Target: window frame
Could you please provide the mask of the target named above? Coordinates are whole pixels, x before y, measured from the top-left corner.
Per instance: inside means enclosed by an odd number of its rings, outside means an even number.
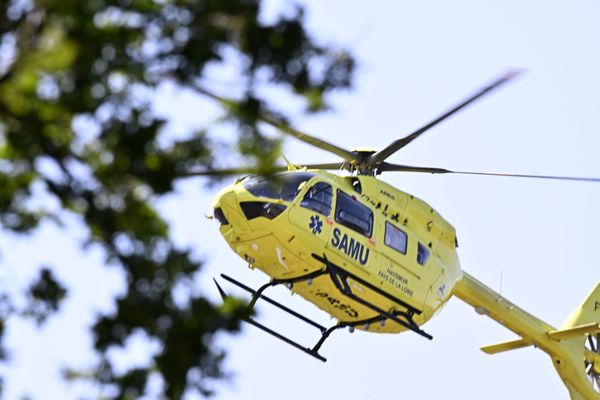
[[[385,221],[384,244],[388,247],[404,255],[406,255],[408,250],[408,234],[403,230],[397,227],[393,224],[388,221]],[[388,242],[388,226],[402,234],[404,238],[404,245],[403,250],[392,245],[392,243]]]
[[[306,209],[314,211],[322,215],[327,217],[331,215],[331,211],[334,209],[333,200],[334,199],[333,188],[331,184],[323,181],[317,181],[312,183],[308,189],[304,193],[300,200],[300,206]],[[325,185],[328,187],[319,191],[327,192],[327,188],[330,196],[329,204],[324,203],[320,201],[315,201],[313,202],[328,208],[328,213],[324,214],[321,210],[307,206],[311,203],[305,205],[304,202],[311,200],[306,200],[306,196],[310,193],[310,191],[317,187],[319,185]]]
[[[424,266],[426,265],[431,255],[431,251],[428,246],[427,246],[419,241],[417,243],[417,255],[416,260],[419,265]],[[422,252],[421,250],[424,250],[425,258],[422,263],[420,259]]]
[[[372,237],[374,225],[374,214],[372,210],[366,205],[361,203],[356,197],[347,193],[340,189],[337,189],[335,202],[334,217],[335,221],[348,228],[368,238]],[[340,199],[343,199],[344,197],[350,200],[354,204],[368,212],[370,216],[370,220],[367,222],[369,226],[368,232],[364,231],[354,224],[351,223],[344,220],[340,220],[339,215],[339,211]],[[349,213],[359,220],[364,221],[358,216],[353,213]],[[342,202],[348,201],[345,198]]]

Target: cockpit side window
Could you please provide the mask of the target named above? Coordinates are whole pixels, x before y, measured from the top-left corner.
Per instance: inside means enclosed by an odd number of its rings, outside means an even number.
[[[323,182],[318,182],[309,189],[304,196],[300,204],[301,206],[315,211],[325,216],[329,216],[332,205],[332,186]]]
[[[370,238],[372,232],[373,218],[373,214],[369,208],[362,204],[352,196],[338,190],[337,195],[335,215],[335,220],[341,224],[362,234]]]
[[[398,251],[403,254],[406,254],[407,250],[407,235],[405,232],[388,222],[386,222],[385,236],[384,243],[388,246]]]

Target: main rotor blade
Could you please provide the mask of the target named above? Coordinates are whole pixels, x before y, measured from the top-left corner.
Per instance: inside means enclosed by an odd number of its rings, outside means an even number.
[[[210,176],[219,177],[233,175],[257,174],[257,170],[255,168],[245,167],[240,167],[238,168],[231,168],[200,171],[191,171],[178,174],[179,179],[180,178],[202,176]],[[345,167],[345,162],[335,162],[333,163],[325,163],[311,164],[297,165],[301,169],[305,168],[311,170],[339,170]],[[268,172],[283,172],[289,170],[288,166],[274,166]]]
[[[354,153],[326,141],[305,133],[293,128],[288,124],[266,111],[258,111],[257,118],[262,121],[277,128],[281,131],[315,147],[325,150],[337,155],[350,162],[355,162],[359,161],[359,157]],[[239,102],[219,96],[196,84],[196,89],[201,93],[229,107],[236,106],[240,106]]]
[[[382,162],[377,169],[377,174],[390,171],[395,172],[415,172],[437,174],[443,174],[452,173],[454,172],[447,169],[431,167],[420,167],[404,165]]]
[[[456,106],[432,121],[405,137],[395,141],[382,150],[374,154],[369,158],[368,163],[373,166],[383,161],[393,154],[407,145],[424,133],[433,127],[473,102],[509,81],[522,72],[521,70],[514,69],[509,71],[478,91],[468,98]]]
[[[354,153],[344,149],[333,144],[295,129],[290,126],[286,123],[264,112],[259,112],[258,118],[265,122],[294,137],[304,142],[313,146],[337,155],[350,162],[359,162],[359,157]]]
[[[239,168],[231,168],[210,170],[200,171],[192,171],[180,173],[178,175],[179,178],[193,177],[202,176],[209,176],[220,177],[234,175],[238,175],[257,174],[256,168],[246,167],[241,167]],[[274,166],[269,172],[279,172],[288,170],[288,166]]]
[[[343,162],[335,162],[331,163],[311,164],[303,164],[299,165],[299,167],[304,168],[311,170],[340,170],[344,168],[345,168],[346,164]]]
[[[389,171],[404,172],[413,172],[437,174],[454,174],[471,175],[492,176],[526,178],[560,180],[588,182],[595,182],[600,183],[600,178],[596,177],[582,177],[560,176],[525,174],[498,173],[490,172],[457,171],[440,168],[426,167],[418,167],[388,163],[384,161],[377,170],[378,173]]]

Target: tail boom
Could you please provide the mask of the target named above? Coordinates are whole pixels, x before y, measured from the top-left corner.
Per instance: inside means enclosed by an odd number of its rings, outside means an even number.
[[[587,335],[600,333],[600,306],[593,308],[600,303],[600,283],[580,307],[575,310],[560,330],[556,328],[523,310],[467,273],[463,271],[463,275],[454,288],[453,294],[457,297],[474,307],[476,312],[487,316],[501,324],[518,335],[518,339],[481,348],[488,354],[493,354],[525,347],[533,345],[539,348],[550,356],[556,369],[567,388],[573,400],[600,400],[600,394],[594,390],[587,378],[583,360],[595,359],[596,355],[587,354],[584,344]]]

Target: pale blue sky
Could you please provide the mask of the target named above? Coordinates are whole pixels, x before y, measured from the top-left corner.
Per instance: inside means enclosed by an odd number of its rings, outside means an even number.
[[[594,1],[482,1],[360,2],[307,0],[307,23],[316,36],[327,43],[339,43],[352,49],[359,62],[355,90],[331,96],[336,111],[321,115],[297,118],[294,122],[299,128],[350,149],[365,146],[380,148],[419,127],[509,67],[522,67],[528,71],[513,82],[433,130],[391,158],[392,162],[466,170],[565,175],[600,176],[597,152],[600,147],[600,23],[600,5]],[[229,352],[227,367],[236,374],[231,384],[220,385],[216,399],[298,400],[328,398],[365,399],[410,398],[562,399],[569,398],[548,357],[539,350],[525,349],[490,357],[478,350],[480,346],[515,337],[493,321],[480,316],[458,299],[452,299],[424,329],[435,337],[431,342],[413,334],[385,335],[342,331],[334,333],[321,351],[329,360],[325,365],[247,326],[239,336],[221,339]],[[427,201],[457,228],[460,254],[463,269],[497,290],[503,275],[502,293],[513,302],[557,327],[600,278],[598,244],[600,185],[593,184],[478,177],[385,174],[380,178]],[[16,287],[27,280],[40,262],[59,265],[60,279],[78,285],[62,313],[39,334],[28,324],[11,324],[6,340],[17,349],[11,369],[6,372],[6,399],[30,392],[36,398],[66,398],[98,389],[82,386],[66,389],[56,381],[56,366],[90,361],[89,339],[80,333],[98,310],[111,310],[110,295],[120,290],[118,274],[101,266],[101,257],[95,252],[82,254],[56,229],[48,228],[34,239],[1,238],[2,281]],[[218,300],[209,278],[223,272],[257,286],[267,278],[258,271],[249,271],[218,235],[217,225],[203,217],[220,187],[208,190],[198,180],[179,185],[178,192],[159,204],[171,220],[177,241],[197,248],[208,264],[197,285]],[[198,114],[210,120],[219,109],[212,103],[175,95],[158,108],[177,117],[179,126],[196,123]],[[261,304],[260,319],[289,332],[307,344],[317,340],[316,332],[299,327],[277,312]],[[284,154],[295,163],[329,161],[336,157],[287,139]],[[328,323],[316,308],[281,291],[273,295]],[[133,342],[131,351],[120,358],[123,363],[136,363],[149,351]],[[269,1],[269,10],[276,9],[284,1]]]

